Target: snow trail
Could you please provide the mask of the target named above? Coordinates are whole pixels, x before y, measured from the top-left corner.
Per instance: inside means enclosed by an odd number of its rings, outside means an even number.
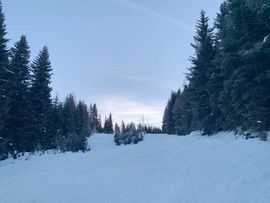
[[[92,151],[84,153],[47,154],[40,156],[33,156],[27,161],[22,158],[18,160],[7,160],[0,162],[0,203],[12,203],[16,202],[25,203],[55,203],[82,203],[86,202],[105,203],[115,202],[119,203],[156,202],[173,202],[210,203],[220,202],[251,203],[255,202],[266,203],[270,202],[269,190],[270,186],[270,149],[269,142],[261,142],[257,140],[245,140],[241,138],[237,139],[230,133],[225,133],[210,137],[200,137],[197,132],[185,137],[158,135],[146,135],[144,141],[136,145],[120,146],[114,146],[112,135],[93,135],[89,140]]]

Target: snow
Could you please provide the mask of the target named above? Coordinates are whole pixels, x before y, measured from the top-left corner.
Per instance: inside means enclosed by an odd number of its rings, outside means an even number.
[[[264,43],[268,42],[269,38],[269,36],[268,34],[265,38],[264,36],[263,43]]]
[[[24,203],[83,203],[87,202],[102,203],[128,203],[147,202],[162,203],[167,202],[174,203],[189,202],[193,203],[230,202],[241,203],[270,202],[270,147],[269,142],[262,142],[256,139],[245,140],[241,137],[235,137],[233,133],[224,132],[212,137],[199,136],[200,132],[195,132],[185,137],[158,135],[145,135],[145,140],[137,145],[119,146],[114,145],[112,135],[95,135],[90,137],[89,144],[92,148],[91,152],[81,153],[47,154],[39,156],[31,156],[27,161],[23,158],[16,160],[11,159],[0,162],[0,203],[13,203],[17,202]]]

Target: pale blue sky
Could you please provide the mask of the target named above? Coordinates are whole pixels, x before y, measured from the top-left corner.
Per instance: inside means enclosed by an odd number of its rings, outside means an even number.
[[[21,34],[26,34],[31,47],[32,57],[36,56],[40,48],[44,45],[48,45],[54,72],[52,85],[54,96],[57,92],[62,99],[69,93],[74,93],[78,99],[84,99],[87,103],[97,102],[99,109],[104,115],[112,112],[116,122],[122,120],[137,122],[144,114],[148,123],[160,125],[164,108],[171,91],[175,90],[183,85],[185,78],[184,74],[190,65],[188,58],[194,53],[190,45],[193,39],[194,28],[201,9],[205,9],[211,20],[215,19],[220,3],[224,0],[206,0],[202,1],[192,0],[105,0],[3,0],[2,2],[6,18],[7,28],[11,46],[18,40]]]

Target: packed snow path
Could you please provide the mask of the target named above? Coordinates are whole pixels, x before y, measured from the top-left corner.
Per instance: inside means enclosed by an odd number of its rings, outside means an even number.
[[[251,203],[270,203],[270,143],[253,140],[235,139],[231,134],[224,134],[223,136],[203,137],[192,135],[185,137],[154,135],[146,135],[145,140],[137,145],[121,146],[114,146],[112,135],[94,135],[89,140],[92,150],[86,153],[47,154],[40,156],[33,156],[28,160],[21,159],[17,160],[7,160],[0,162],[0,203],[86,203],[90,202],[97,203],[136,203],[140,202],[151,203],[180,203],[184,202],[205,203],[220,203],[225,202],[234,203]]]

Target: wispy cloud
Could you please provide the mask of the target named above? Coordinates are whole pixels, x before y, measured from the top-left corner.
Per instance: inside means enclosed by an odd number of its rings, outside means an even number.
[[[158,88],[160,88],[164,90],[170,90],[168,91],[174,90],[180,87],[181,85],[180,83],[173,80],[166,79],[162,76],[156,77],[152,75],[151,76],[139,74],[138,72],[134,73],[134,71],[128,71],[131,69],[127,67],[126,68],[114,67],[106,67],[106,73],[115,76],[113,77],[118,77],[129,80],[133,82],[144,84],[144,85],[153,87]]]
[[[146,7],[137,3],[135,3],[129,0],[108,0],[113,3],[127,8],[144,14],[158,18],[168,22],[177,26],[185,30],[193,32],[193,27],[178,20],[172,17],[166,15],[155,10],[151,8]]]
[[[180,86],[179,83],[176,82],[171,80],[162,79],[158,78],[150,77],[139,75],[123,74],[119,74],[119,76],[123,77],[129,80],[144,84],[148,86],[156,87],[157,88],[161,88],[165,90],[169,90],[170,91],[175,89],[179,87]]]

